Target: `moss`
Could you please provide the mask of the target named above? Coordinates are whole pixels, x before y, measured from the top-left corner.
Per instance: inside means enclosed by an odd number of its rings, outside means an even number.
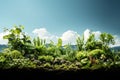
[[[76,56],[77,60],[81,61],[80,60],[87,57],[87,53],[83,51],[81,51],[77,53]]]
[[[55,59],[54,58],[53,56],[46,55],[48,56],[42,55],[44,56],[39,56],[38,59],[39,60],[43,62],[43,61],[47,62],[51,62]]]
[[[76,70],[81,69],[79,67],[74,64],[72,64],[68,66],[69,70],[75,71]]]
[[[102,50],[100,49],[96,49],[91,51],[88,53],[88,56],[96,57],[100,57],[103,53],[104,54],[106,53]]]

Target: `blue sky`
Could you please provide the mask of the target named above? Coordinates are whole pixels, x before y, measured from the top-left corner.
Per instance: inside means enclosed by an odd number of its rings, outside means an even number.
[[[107,32],[116,35],[120,35],[120,30],[119,32],[120,26],[120,1],[118,0],[0,0],[0,27],[6,27],[10,28],[11,27],[15,24],[17,25],[21,25],[25,26],[25,32],[32,34],[33,30],[37,28],[37,29],[41,28],[45,28],[49,33],[55,35],[60,36],[65,32],[69,30],[70,30],[80,33],[78,34],[82,34],[86,29],[89,29],[95,31]],[[2,28],[0,31],[2,32]]]

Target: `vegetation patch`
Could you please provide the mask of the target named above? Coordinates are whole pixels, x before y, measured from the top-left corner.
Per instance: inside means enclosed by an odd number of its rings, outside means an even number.
[[[100,69],[107,70],[115,68],[115,69],[120,67],[120,52],[118,51],[116,51],[116,52],[110,49],[109,45],[115,43],[114,38],[111,34],[105,33],[101,33],[101,34],[98,40],[95,39],[95,36],[92,32],[86,42],[84,39],[84,35],[76,39],[76,44],[77,48],[75,49],[72,48],[70,44],[64,45],[63,47],[62,43],[62,39],[59,38],[57,44],[55,44],[52,40],[50,43],[46,43],[46,40],[44,40],[39,37],[37,37],[33,39],[31,39],[31,37],[22,32],[24,28],[23,26],[15,26],[14,28],[4,30],[9,32],[10,33],[4,36],[3,37],[3,38],[8,40],[8,47],[2,50],[1,54],[0,55],[0,69],[13,69],[11,68],[20,69],[30,69],[34,70],[36,69],[40,70],[57,71],[62,70],[66,71],[93,70],[98,70]]]

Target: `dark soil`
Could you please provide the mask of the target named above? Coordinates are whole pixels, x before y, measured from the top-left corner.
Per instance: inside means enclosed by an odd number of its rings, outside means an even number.
[[[109,69],[105,70],[107,69],[91,70],[83,70],[73,71],[75,70],[71,71],[65,71],[63,70],[51,71],[40,69],[30,69],[26,68],[28,69],[8,69],[0,70],[0,80],[112,80],[110,79],[115,80],[120,80],[120,70],[119,68],[115,69],[116,68],[112,69]]]

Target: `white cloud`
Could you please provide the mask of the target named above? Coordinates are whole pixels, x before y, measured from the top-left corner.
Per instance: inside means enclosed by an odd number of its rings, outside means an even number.
[[[95,31],[93,32],[92,33],[96,36],[94,37],[98,40],[101,33],[100,31]]]
[[[43,39],[46,39],[50,37],[50,33],[44,28],[39,28],[41,29],[36,29],[32,32],[35,34],[36,34]]]
[[[101,32],[99,31],[91,31],[90,29],[86,29],[84,32],[84,38],[86,42],[90,35],[90,32],[94,34],[95,34],[95,39],[97,39],[98,40],[100,36]],[[120,46],[120,37],[116,35],[112,35],[114,36],[115,44],[114,45],[110,45],[110,47]]]
[[[33,32],[31,32],[38,36],[42,39],[46,39],[47,42],[50,42],[50,40],[54,41],[56,44],[58,37],[56,36],[51,34],[44,28],[41,28],[33,30]]]
[[[58,36],[54,35],[49,32],[44,28],[41,28],[33,30],[33,33],[38,36],[42,39],[47,39],[45,40],[49,43],[50,40],[54,41],[56,43],[59,37],[60,38],[61,38],[63,42],[63,46],[64,45],[68,43],[75,44],[77,36],[78,36],[77,32],[75,32],[71,30],[69,30],[63,33],[62,36]]]
[[[1,32],[0,35],[0,44],[7,44],[8,42],[8,40],[4,39],[3,40],[3,36],[8,34],[8,32]]]
[[[110,47],[120,46],[120,37],[116,35],[114,35],[115,40],[115,44],[114,45],[110,45]]]
[[[86,42],[90,35],[90,32],[92,32],[88,29],[87,28],[84,32],[84,41]]]
[[[61,38],[63,42],[63,46],[64,45],[69,43],[74,44],[76,43],[76,38],[80,35],[76,32],[71,30],[69,30],[65,32],[60,36],[54,35],[49,32],[44,28],[40,28],[38,29],[34,29],[32,33],[33,33],[37,36],[38,36],[42,39],[46,39],[46,40],[49,44],[50,40],[51,40],[56,43],[57,43],[58,38]],[[91,33],[95,34],[95,38],[98,39],[101,33],[100,31],[91,31],[90,29],[86,29],[84,32],[84,36],[85,42],[89,37],[90,33]],[[6,44],[9,42],[5,39],[3,39],[3,36],[8,34],[10,32],[1,32],[0,35],[0,44]],[[120,46],[120,37],[116,35],[112,35],[115,37],[115,45],[110,45],[110,47],[119,46]]]
[[[68,43],[75,44],[76,42],[76,38],[80,35],[76,32],[71,30],[69,30],[65,32],[60,36],[58,36],[51,34],[44,28],[41,28],[33,30],[33,33],[43,39],[46,39],[48,43],[50,40],[51,40],[55,42],[56,43],[59,37],[60,38],[61,38],[63,42],[63,45]],[[95,39],[99,39],[99,37],[101,33],[100,31],[91,31],[90,29],[86,29],[84,32],[84,38],[86,42],[89,37],[90,33],[96,34],[95,35]],[[119,46],[120,46],[120,37],[116,36],[118,35],[113,35],[115,38],[115,45],[110,45],[110,47]]]
[[[68,43],[75,44],[76,40],[77,36],[78,38],[78,33],[70,30],[69,30],[65,32],[64,32],[61,37],[61,38],[63,41],[63,45]]]
[[[91,31],[90,29],[86,29],[84,32],[84,38],[85,42],[86,42],[90,35],[90,33],[94,34],[95,35],[95,39],[98,40],[101,33],[100,31]]]

